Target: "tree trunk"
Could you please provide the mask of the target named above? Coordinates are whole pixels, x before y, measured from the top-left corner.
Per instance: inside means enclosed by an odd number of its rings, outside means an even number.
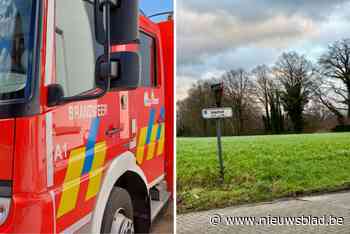
[[[266,93],[265,98],[265,106],[266,120],[267,124],[266,122],[266,130],[265,128],[266,132],[267,132],[271,130],[271,121],[269,111],[268,98]]]

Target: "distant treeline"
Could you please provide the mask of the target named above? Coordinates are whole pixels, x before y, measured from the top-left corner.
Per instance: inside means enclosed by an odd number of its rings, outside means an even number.
[[[224,135],[255,135],[264,134],[307,133],[346,129],[350,118],[350,39],[344,39],[330,44],[327,51],[318,59],[317,63],[313,63],[305,56],[292,51],[282,53],[273,66],[260,65],[250,71],[239,68],[228,71],[223,76],[210,79],[197,81],[189,90],[187,98],[177,103],[177,135],[182,136],[210,136],[215,135],[215,121],[202,120],[201,109],[215,106],[215,99],[210,87],[212,83],[223,82],[224,86],[223,101],[223,106],[232,107],[234,117],[224,120],[223,129]]]

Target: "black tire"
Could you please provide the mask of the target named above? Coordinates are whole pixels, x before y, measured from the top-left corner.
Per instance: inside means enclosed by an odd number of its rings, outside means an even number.
[[[101,228],[101,233],[111,233],[111,230],[114,217],[115,213],[119,210],[122,209],[124,215],[128,218],[134,221],[133,214],[133,209],[132,202],[131,198],[129,194],[125,189],[118,187],[114,187],[109,197],[105,210]]]

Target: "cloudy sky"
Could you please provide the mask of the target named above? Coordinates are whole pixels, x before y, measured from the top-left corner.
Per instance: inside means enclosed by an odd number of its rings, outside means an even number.
[[[177,99],[184,98],[188,89],[194,81],[220,75],[231,68],[244,68],[249,70],[260,64],[272,65],[283,51],[294,50],[305,55],[311,60],[315,61],[327,48],[328,44],[343,38],[350,38],[350,0],[215,0],[177,0]]]

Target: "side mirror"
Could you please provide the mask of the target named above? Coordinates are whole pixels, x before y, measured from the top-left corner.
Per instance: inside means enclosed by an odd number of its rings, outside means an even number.
[[[95,26],[96,40],[101,44],[105,45],[107,41],[106,36],[106,25],[105,21],[106,15],[104,4],[110,4],[110,22],[114,22],[110,24],[110,42],[112,45],[121,44],[127,44],[133,42],[137,40],[139,36],[138,30],[139,30],[138,20],[139,12],[139,0],[95,0]]]
[[[140,58],[138,53],[132,52],[125,51],[121,52],[111,53],[112,76],[110,80],[110,89],[134,89],[140,86],[141,82],[140,65]],[[106,60],[107,60],[106,56],[103,56],[98,59],[96,67],[96,73],[97,81],[96,81],[98,85],[103,85],[106,79],[109,79],[106,70]]]

